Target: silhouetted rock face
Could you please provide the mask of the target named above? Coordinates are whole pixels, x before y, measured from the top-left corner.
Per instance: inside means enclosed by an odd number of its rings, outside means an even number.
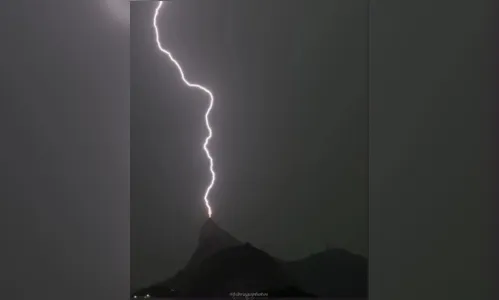
[[[194,273],[190,275],[189,282],[185,290],[182,295],[195,297],[210,296],[227,296],[232,292],[254,292],[271,289],[282,289],[293,284],[290,278],[284,271],[281,265],[266,253],[248,244],[229,248],[220,251],[201,263]]]
[[[295,284],[279,263],[266,253],[246,243],[242,245],[224,249],[205,259],[197,266],[189,270],[185,269],[169,280],[139,291],[136,295],[153,295],[157,297],[229,297],[231,292],[250,293],[261,291],[271,291],[273,295],[279,295],[283,293],[298,290],[298,295],[306,294],[297,288],[288,288]]]
[[[198,239],[198,244],[196,249],[187,264],[185,270],[187,271],[192,269],[196,267],[205,259],[211,256],[221,250],[231,247],[241,245],[243,244],[227,232],[219,227],[210,217],[202,226],[200,232]]]
[[[367,262],[365,258],[340,249],[334,249],[315,254],[301,260],[290,262],[284,262],[273,257],[248,243],[243,244],[217,225],[209,218],[201,228],[197,247],[186,267],[168,280],[138,291],[135,295],[141,296],[148,294],[155,297],[208,297],[212,296],[221,297],[228,297],[231,292],[249,293],[262,292],[268,293],[268,297],[349,297],[363,298],[367,297]]]

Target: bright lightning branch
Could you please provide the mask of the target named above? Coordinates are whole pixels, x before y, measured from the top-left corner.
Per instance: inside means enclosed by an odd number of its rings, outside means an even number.
[[[183,69],[179,63],[168,50],[164,49],[161,43],[159,31],[157,24],[157,19],[160,11],[163,6],[164,2],[163,1],[159,1],[154,14],[154,26],[156,37],[156,42],[158,47],[160,51],[168,56],[171,61],[177,68],[180,74],[183,81],[188,87],[197,89],[201,90],[207,94],[209,98],[209,105],[206,111],[205,116],[205,123],[208,130],[208,135],[205,139],[203,144],[203,148],[209,161],[209,167],[211,174],[211,180],[205,191],[204,200],[208,213],[208,215],[211,219],[212,211],[209,202],[209,194],[214,185],[216,177],[214,170],[214,161],[209,151],[208,146],[209,142],[212,137],[212,129],[209,122],[209,115],[212,109],[214,100],[213,94],[208,89],[203,86],[189,82],[185,77]]]

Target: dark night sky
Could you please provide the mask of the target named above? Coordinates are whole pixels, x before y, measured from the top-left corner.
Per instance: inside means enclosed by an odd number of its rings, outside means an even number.
[[[372,0],[370,12],[369,169],[369,215],[370,299],[475,299],[498,299],[497,170],[497,0],[424,0],[418,1]],[[102,7],[104,0],[62,1],[0,0],[0,289],[2,299],[125,299],[129,296],[130,203],[135,208],[137,202],[129,197],[129,102],[129,28]],[[155,229],[148,232],[172,243],[158,247],[142,248],[158,257],[166,257],[171,246],[181,244],[187,253],[195,242],[185,238],[190,233],[195,235],[205,216],[200,197],[206,175],[193,176],[183,167],[185,174],[175,182],[192,182],[191,195],[176,203],[165,201],[148,202],[142,213],[152,214],[156,208],[161,217],[141,218]],[[141,100],[166,107],[186,105],[177,118],[158,118],[157,137],[164,141],[164,150],[150,146],[158,161],[167,162],[169,149],[182,144],[171,142],[173,134],[165,131],[167,121],[185,130],[183,120],[200,120],[194,114],[201,111],[193,94],[185,92],[183,101],[168,101],[166,86],[181,94],[180,85],[167,82],[176,79],[164,61],[152,49],[151,29],[145,21],[134,28],[140,32],[140,47],[148,56],[140,56],[142,73],[154,72],[164,80],[154,89],[165,98],[145,97]],[[251,204],[261,199],[226,199],[217,196],[217,217],[222,225],[236,234],[257,244],[259,236],[270,236],[283,228],[266,212]],[[223,58],[207,60],[198,40],[189,39],[177,44],[194,78],[213,87],[228,110],[230,102],[251,103],[229,94],[227,82],[237,79],[219,66]],[[248,159],[248,152],[228,140],[234,139],[224,118],[235,116],[231,107],[231,114],[217,112],[219,148],[220,174],[229,174],[224,160]],[[203,11],[183,7],[177,4],[178,17],[167,18],[173,32],[200,30],[191,17],[202,12],[208,16],[213,10],[208,7]],[[203,162],[194,133],[191,140],[184,136],[185,156],[198,158],[197,165]],[[140,12],[146,21],[152,16],[152,7],[144,7]],[[269,235],[258,235],[257,226],[267,227]],[[188,129],[202,134],[202,124],[192,125]],[[228,184],[222,184],[218,193],[229,193]],[[173,267],[177,260],[173,258],[169,261],[156,261]],[[167,114],[168,109],[158,109],[157,116]],[[109,0],[117,3],[126,7],[126,0]],[[176,177],[172,175],[160,183],[164,185]],[[173,34],[176,41],[189,35]],[[246,206],[247,212],[229,205]],[[273,157],[264,162],[278,164]],[[143,106],[144,114],[153,108]],[[308,57],[315,58],[310,47]],[[303,66],[313,67],[303,59]],[[180,28],[174,24],[190,24]],[[206,74],[217,71],[212,78]]]
[[[217,181],[211,196],[215,221],[242,240],[247,240],[281,258],[292,259],[302,257],[325,248],[327,243],[367,255],[368,237],[368,147],[368,52],[367,1],[324,0],[307,2],[303,1],[275,0],[267,2],[217,0],[213,1],[176,1],[166,4],[161,11],[159,26],[163,43],[181,63],[189,80],[207,86],[215,95],[215,105],[210,119],[215,134],[209,147],[215,159]],[[186,88],[173,65],[156,48],[151,20],[156,3],[134,2],[131,11],[131,240],[132,285],[164,278],[183,266],[195,247],[198,229],[207,216],[202,199],[209,178],[208,165],[201,144],[206,133],[203,116],[208,104],[206,93]]]

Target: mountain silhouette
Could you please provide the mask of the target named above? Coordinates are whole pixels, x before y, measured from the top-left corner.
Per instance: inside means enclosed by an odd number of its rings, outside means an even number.
[[[186,265],[185,270],[190,270],[198,266],[202,261],[223,249],[240,245],[242,245],[242,243],[231,235],[226,231],[221,228],[214,222],[212,218],[208,218],[208,219],[202,226],[199,235],[198,240],[198,244],[196,249]]]
[[[250,293],[268,289],[284,289],[292,284],[290,277],[286,274],[281,265],[276,262],[271,256],[247,243],[243,245],[224,249],[203,261],[195,271],[189,275],[189,280],[186,286],[185,295],[194,297],[211,296],[218,296],[222,297],[227,296],[232,292]]]
[[[137,291],[134,295],[138,297],[148,295],[159,298],[178,297],[230,297],[231,292],[248,293],[262,292],[266,293],[267,297],[349,297],[366,298],[367,294],[367,260],[362,257],[340,249],[327,250],[296,261],[286,262],[275,258],[248,243],[242,243],[220,227],[210,218],[202,226],[199,235],[197,247],[185,267],[172,277],[164,281]]]

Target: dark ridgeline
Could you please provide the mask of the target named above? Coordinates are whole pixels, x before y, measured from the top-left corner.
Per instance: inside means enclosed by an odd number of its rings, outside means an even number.
[[[251,293],[259,292],[265,293],[270,297],[305,297],[309,298],[318,297],[367,298],[367,261],[364,257],[353,254],[345,250],[337,249],[327,250],[296,261],[286,262],[275,258],[248,243],[243,244],[227,232],[219,227],[212,219],[208,219],[202,227],[198,241],[198,245],[185,268],[169,279],[138,291],[132,294],[139,297],[149,295],[154,298],[193,297],[230,297],[230,292]]]
[[[198,245],[185,268],[186,271],[194,268],[198,266],[202,261],[223,249],[232,247],[242,245],[243,243],[239,241],[227,232],[219,227],[210,217],[203,225],[201,228],[200,233],[198,240]]]

